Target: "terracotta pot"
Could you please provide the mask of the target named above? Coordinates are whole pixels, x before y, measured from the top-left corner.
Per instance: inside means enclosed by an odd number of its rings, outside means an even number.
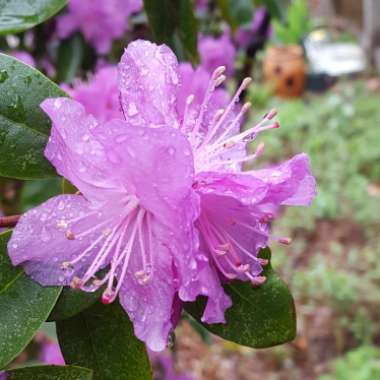
[[[265,80],[270,82],[276,94],[283,97],[295,97],[299,96],[303,93],[305,85],[305,80],[306,64],[304,58],[302,46],[297,45],[291,45],[287,46],[280,46],[268,48],[265,56],[263,69]]]

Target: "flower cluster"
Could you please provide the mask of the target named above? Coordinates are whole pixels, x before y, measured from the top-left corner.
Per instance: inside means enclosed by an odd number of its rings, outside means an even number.
[[[264,131],[278,128],[274,110],[265,115],[257,125],[240,132],[241,123],[251,104],[238,105],[239,97],[252,80],[245,78],[232,99],[219,87],[225,80],[225,67],[217,67],[211,76],[201,68],[195,71],[187,64],[179,65],[173,52],[164,45],[159,46],[139,39],[128,46],[118,66],[120,100],[122,112],[109,121],[88,113],[78,101],[66,98],[46,99],[41,106],[54,123],[45,154],[59,173],[79,189],[79,194],[58,196],[22,215],[9,243],[9,254],[14,265],[22,264],[27,274],[43,285],[67,285],[90,292],[103,287],[102,301],[106,304],[114,301],[117,297],[133,322],[136,336],[147,343],[150,350],[159,351],[166,347],[168,335],[177,323],[182,302],[194,301],[199,294],[209,297],[202,319],[207,323],[224,323],[224,311],[231,306],[231,299],[223,292],[222,282],[237,279],[259,285],[265,281],[262,271],[267,262],[258,257],[259,250],[274,239],[286,244],[289,239],[271,236],[269,225],[282,205],[309,205],[315,194],[315,181],[310,172],[308,156],[301,154],[275,167],[253,171],[243,171],[243,164],[252,162],[263,153],[263,144],[259,144],[253,154],[247,153],[246,145]]]
[[[83,34],[86,40],[101,54],[108,53],[111,48],[112,40],[122,37],[128,26],[128,19],[131,14],[139,11],[143,8],[142,0],[70,0],[68,6],[68,12],[58,19],[57,30],[59,38],[66,38],[79,29]]]

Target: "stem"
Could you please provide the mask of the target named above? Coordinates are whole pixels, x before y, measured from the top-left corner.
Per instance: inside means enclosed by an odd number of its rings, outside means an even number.
[[[14,215],[10,216],[0,217],[0,227],[15,227],[21,215]]]

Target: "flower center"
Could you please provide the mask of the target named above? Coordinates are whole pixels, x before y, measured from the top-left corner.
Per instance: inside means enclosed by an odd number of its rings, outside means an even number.
[[[72,278],[71,287],[91,292],[95,291],[106,284],[102,297],[102,302],[106,304],[114,302],[129,271],[132,252],[138,253],[142,268],[134,272],[134,277],[140,285],[147,284],[153,275],[152,246],[152,236],[151,221],[152,215],[142,207],[138,199],[134,196],[128,196],[125,201],[122,216],[118,218],[118,222],[111,227],[108,227],[112,221],[112,217],[78,234],[74,234],[69,227],[74,222],[80,222],[80,220],[64,221],[58,221],[57,227],[64,229],[67,239],[79,239],[98,231],[98,235],[86,249],[70,261],[63,262],[61,266],[65,275]],[[78,265],[90,257],[90,264],[83,275],[72,277]],[[103,269],[107,272],[100,279],[99,274]]]

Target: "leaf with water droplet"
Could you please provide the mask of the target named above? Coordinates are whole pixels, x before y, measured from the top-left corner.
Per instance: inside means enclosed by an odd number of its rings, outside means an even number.
[[[24,179],[45,178],[57,176],[55,170],[44,156],[44,150],[50,131],[50,120],[40,108],[40,102],[49,97],[67,96],[61,89],[38,71],[7,55],[0,54],[0,73],[6,72],[8,76],[6,80],[0,81],[0,176]]]
[[[66,363],[76,365],[84,366],[93,370],[94,374],[93,380],[147,380],[152,379],[150,364],[144,344],[134,336],[133,327],[127,315],[118,302],[108,305],[103,305],[99,302],[72,318],[57,322],[57,334]]]
[[[61,287],[43,287],[33,281],[23,273],[22,269],[18,267],[13,267],[7,255],[7,244],[12,232],[8,231],[0,234],[0,368],[3,368],[21,352],[33,337],[35,333],[50,313],[61,291]]]
[[[231,298],[234,305],[225,312],[227,324],[206,324],[201,322],[201,316],[202,316],[206,300],[202,297],[196,302],[186,304],[185,309],[189,313],[209,331],[223,338],[239,344],[255,348],[265,348],[285,343],[294,339],[296,332],[296,316],[294,302],[293,298],[288,288],[272,268],[270,262],[265,268],[263,274],[267,279],[265,283],[257,288],[253,288],[250,282],[235,281],[225,285],[225,291]],[[260,251],[260,257],[264,258],[269,260],[271,255],[269,247]]]
[[[29,29],[36,25],[41,23],[48,19],[60,11],[66,4],[68,0],[20,0],[14,1],[4,0],[0,0],[0,35],[19,32]]]

